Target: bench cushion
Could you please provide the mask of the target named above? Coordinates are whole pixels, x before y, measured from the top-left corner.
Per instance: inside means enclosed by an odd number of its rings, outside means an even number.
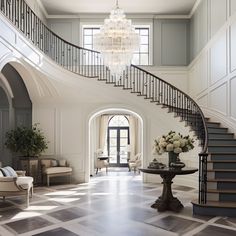
[[[17,185],[24,189],[28,189],[32,187],[33,181],[33,177],[27,176],[21,176],[23,177],[18,177],[16,181]]]
[[[50,168],[46,168],[44,171],[45,174],[57,174],[69,172],[72,172],[72,168],[70,167],[48,167]]]

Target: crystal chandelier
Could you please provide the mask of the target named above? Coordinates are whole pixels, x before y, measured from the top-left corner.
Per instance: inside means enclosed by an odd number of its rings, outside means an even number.
[[[126,67],[130,65],[134,51],[139,49],[139,35],[136,33],[134,28],[131,23],[131,20],[127,20],[123,10],[119,8],[118,4],[118,0],[117,0],[115,9],[111,11],[109,19],[104,19],[104,24],[101,28],[99,33],[95,35],[94,40],[94,48],[99,51],[100,51],[105,65],[109,68],[112,75],[119,79]]]

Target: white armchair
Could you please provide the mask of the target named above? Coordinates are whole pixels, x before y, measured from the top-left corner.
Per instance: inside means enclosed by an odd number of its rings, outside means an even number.
[[[140,168],[142,164],[141,159],[141,153],[139,153],[129,159],[128,163],[129,169],[131,172],[133,169],[135,173],[137,169],[139,172],[139,166]]]
[[[95,161],[96,174],[98,173],[98,169],[106,168],[106,172],[108,172],[108,165],[109,167],[108,157],[97,157]]]
[[[26,197],[26,205],[28,208],[29,204],[29,197],[32,197],[33,191],[33,178],[29,176],[25,176],[25,171],[16,171],[14,172],[14,176],[4,176],[4,170],[2,172],[0,169],[0,196],[2,196],[4,201],[7,196],[12,196],[25,195]],[[3,169],[7,168],[6,167],[4,168],[0,168]],[[12,168],[11,169],[14,171]]]

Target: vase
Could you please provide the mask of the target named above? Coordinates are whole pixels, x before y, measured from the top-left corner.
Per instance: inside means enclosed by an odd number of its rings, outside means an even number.
[[[169,158],[169,164],[168,162],[169,166],[170,167],[171,167],[171,163],[176,163],[177,159],[179,154],[172,151],[173,152],[168,152]]]
[[[169,167],[171,168],[180,169],[186,166],[185,165],[184,163],[180,161],[179,156],[179,154],[177,153],[171,152],[167,153],[169,154]]]

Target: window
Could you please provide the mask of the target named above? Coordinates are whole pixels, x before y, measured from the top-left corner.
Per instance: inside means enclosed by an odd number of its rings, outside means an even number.
[[[125,127],[129,126],[129,123],[127,118],[123,115],[116,115],[112,117],[109,122],[109,127],[122,127],[126,126]]]
[[[149,27],[142,27],[144,28],[135,27],[136,34],[137,33],[138,33],[140,37],[140,43],[139,50],[135,52],[132,60],[132,64],[139,65],[148,65],[150,64],[149,55]]]
[[[83,47],[89,49],[93,50],[94,49],[94,45],[93,41],[94,39],[94,35],[100,32],[100,27],[98,26],[96,27],[84,27],[83,30]]]
[[[135,31],[139,34],[140,38],[140,44],[139,48],[133,55],[132,64],[139,65],[149,65],[151,64],[150,57],[150,26],[142,26],[144,27],[139,26],[135,26]],[[100,32],[100,28],[99,24],[94,26],[84,26],[82,27],[83,47],[89,49],[94,50],[94,36],[95,34]]]

